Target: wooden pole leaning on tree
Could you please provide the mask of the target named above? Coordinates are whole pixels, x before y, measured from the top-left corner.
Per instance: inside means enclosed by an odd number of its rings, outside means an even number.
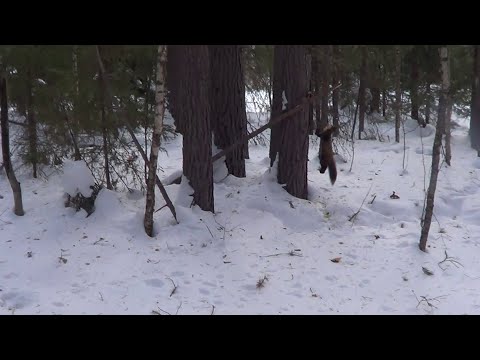
[[[138,141],[132,128],[126,121],[121,121],[115,112],[113,112],[115,119],[117,123],[122,123],[126,128],[130,135],[138,150],[142,156],[147,166],[149,166],[149,162],[146,154]],[[177,219],[176,212],[175,208],[166,191],[157,174],[156,176],[156,183],[165,201],[167,206],[170,210],[178,225],[179,221]],[[98,45],[95,45],[97,58],[102,75],[104,75],[105,75],[105,71],[104,65],[99,51]],[[104,76],[102,76],[103,80],[105,83],[105,87],[107,91],[107,95],[109,96],[111,101],[114,99],[112,95],[110,85],[108,79]]]
[[[303,98],[301,103],[290,110],[283,113],[277,117],[272,119],[264,125],[251,133],[250,134],[239,139],[225,149],[220,151],[212,157],[212,163],[218,160],[233,150],[240,145],[243,144],[261,133],[271,127],[279,123],[283,120],[293,115],[302,110],[311,103],[314,102],[320,98],[320,95],[308,95],[307,97]],[[181,180],[181,176],[175,179],[172,183],[178,184]]]

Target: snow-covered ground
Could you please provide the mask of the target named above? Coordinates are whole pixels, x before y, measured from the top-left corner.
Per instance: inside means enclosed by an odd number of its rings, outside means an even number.
[[[10,187],[3,171],[0,177],[0,268],[0,314],[316,314],[480,314],[480,161],[470,148],[466,127],[454,129],[452,143],[452,168],[442,163],[435,204],[435,216],[429,239],[428,254],[418,249],[424,193],[424,183],[428,184],[434,128],[419,129],[414,122],[406,122],[405,166],[403,170],[404,145],[393,143],[394,134],[391,124],[383,125],[390,141],[356,141],[352,173],[349,163],[337,163],[339,174],[335,186],[331,186],[327,175],[320,174],[316,147],[311,146],[308,177],[310,196],[308,202],[293,198],[276,183],[274,170],[269,169],[268,148],[260,145],[250,147],[246,178],[223,177],[221,166],[216,166],[215,202],[216,216],[191,206],[186,185],[171,185],[166,188],[175,204],[180,224],[176,225],[167,207],[154,214],[156,238],[146,237],[143,228],[144,197],[138,193],[100,191],[95,212],[88,218],[83,210],[79,212],[64,207],[62,175],[51,175],[48,181],[20,174],[26,215],[18,218],[11,212],[13,201]],[[165,146],[169,154],[160,153],[159,164],[165,172],[159,174],[163,179],[181,168],[181,136]],[[157,193],[157,209],[165,203]],[[393,191],[401,198],[390,199]],[[361,208],[358,215],[349,220]]]

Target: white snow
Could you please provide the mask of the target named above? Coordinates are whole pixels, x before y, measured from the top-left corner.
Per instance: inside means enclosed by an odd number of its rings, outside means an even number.
[[[288,103],[288,101],[286,97],[285,90],[283,90],[282,95],[282,111],[285,110],[286,110],[286,106]]]
[[[351,157],[341,152],[347,162],[337,162],[338,180],[332,187],[327,176],[319,173],[318,149],[313,136],[309,156],[309,201],[291,197],[276,181],[275,168],[269,169],[268,147],[251,144],[246,178],[218,177],[215,186],[215,215],[190,206],[192,189],[184,182],[165,187],[175,205],[180,224],[176,224],[167,207],[154,214],[156,238],[147,237],[142,226],[146,199],[139,193],[100,191],[95,212],[87,218],[85,212],[63,207],[62,192],[88,191],[91,180],[81,162],[66,163],[67,176],[53,175],[47,181],[20,174],[26,216],[16,217],[12,212],[12,193],[4,173],[0,174],[0,285],[0,314],[151,314],[243,314],[480,314],[480,163],[469,144],[466,127],[453,130],[451,168],[443,162],[438,181],[434,220],[431,227],[427,254],[419,251],[420,223],[424,198],[424,184],[428,184],[434,132],[406,121],[406,169],[402,167],[404,145],[394,143],[394,130],[391,123],[379,124],[380,131],[389,141],[356,141],[353,171],[349,172]],[[181,136],[165,145],[169,153],[159,153],[162,180],[181,170]],[[157,190],[156,209],[165,204]],[[461,264],[445,260],[445,253]],[[432,277],[424,273],[423,267],[433,272]],[[262,288],[256,284],[266,276]],[[391,200],[393,190],[400,198]],[[217,172],[222,173],[222,166],[216,165]],[[422,295],[435,307],[429,306]],[[349,220],[362,207],[358,215]]]
[[[72,196],[74,196],[80,193],[86,197],[90,197],[92,193],[93,189],[90,187],[95,184],[95,180],[93,177],[91,172],[86,165],[85,161],[82,160],[78,161],[65,161],[64,167],[63,182],[63,188],[66,193]]]

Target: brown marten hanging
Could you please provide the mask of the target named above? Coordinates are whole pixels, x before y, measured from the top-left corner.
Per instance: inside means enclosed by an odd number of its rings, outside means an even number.
[[[335,183],[337,175],[336,167],[332,145],[332,133],[337,129],[331,125],[327,125],[323,130],[317,129],[315,133],[321,140],[319,158],[320,156],[320,162],[321,168],[319,169],[320,173],[324,174],[328,167],[330,180],[332,185]]]

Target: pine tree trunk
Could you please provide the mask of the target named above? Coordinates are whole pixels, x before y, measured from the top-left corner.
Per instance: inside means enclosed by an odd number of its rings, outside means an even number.
[[[153,217],[155,202],[155,185],[159,150],[160,148],[161,136],[163,129],[163,123],[165,108],[165,72],[167,52],[166,45],[159,45],[158,50],[156,81],[156,87],[155,100],[156,106],[155,117],[151,148],[147,183],[146,206],[144,221],[145,230],[148,236],[153,237]]]
[[[338,45],[332,45],[332,67],[333,65],[332,74],[333,78],[332,79],[332,88],[333,86],[332,95],[332,107],[333,125],[335,126],[335,130],[333,134],[334,136],[338,136],[339,132],[339,97],[340,91],[339,87],[340,83],[340,63],[339,65],[340,57],[340,51]]]
[[[100,96],[101,118],[101,123],[103,144],[104,166],[107,189],[112,190],[113,188],[111,182],[109,165],[108,152],[108,138],[106,117],[105,108],[106,108],[105,103],[105,85],[104,76],[107,76],[100,71],[99,72],[99,76]]]
[[[214,212],[213,176],[212,159],[212,134],[210,118],[210,107],[209,100],[210,78],[208,45],[180,45],[185,65],[182,86],[185,90],[183,110],[186,116],[181,118],[185,123],[185,132],[183,140],[184,156],[183,173],[189,180],[194,192],[194,201],[202,210]]]
[[[224,149],[232,144],[238,139],[245,137],[247,134],[247,120],[245,102],[245,90],[243,70],[241,59],[241,49],[239,45],[209,45],[210,59],[211,89],[211,118],[215,145],[221,149]],[[237,177],[245,177],[245,143],[227,154],[225,162],[229,173]]]
[[[308,196],[307,181],[308,141],[308,110],[304,109],[294,115],[287,121],[281,123],[282,133],[279,150],[279,157],[277,179],[279,184],[285,184],[285,189],[293,196],[306,200]],[[308,91],[308,84],[305,70],[306,64],[306,50],[305,46],[299,45],[276,45],[280,49],[274,54],[282,58],[275,60],[280,72],[278,77],[284,81],[285,87],[274,85],[274,106],[278,104],[278,98],[282,106],[281,100],[284,96],[288,102],[285,107],[287,111],[300,104],[305,97]]]
[[[422,220],[422,228],[419,246],[420,250],[426,252],[427,241],[432,218],[433,214],[434,202],[436,188],[439,170],[440,156],[440,152],[442,143],[442,139],[445,129],[446,106],[448,101],[448,96],[450,84],[449,73],[449,63],[447,47],[444,46],[439,49],[441,59],[442,77],[442,86],[439,104],[438,118],[436,130],[433,147],[432,164],[429,187],[427,194],[427,198],[424,218]]]
[[[286,111],[286,108],[282,109],[282,92],[285,87],[284,79],[281,75],[285,73],[285,63],[286,53],[285,55],[286,48],[281,46],[274,46],[274,53],[273,86],[272,84],[273,91],[272,100],[271,119],[278,117],[282,112]],[[280,144],[282,137],[282,123],[279,124],[275,124],[271,129],[269,154],[270,160],[270,168],[274,165],[276,159],[279,151]],[[316,75],[312,68],[312,76]],[[314,59],[312,59],[312,67],[314,63]]]
[[[359,139],[361,139],[362,132],[364,131],[365,122],[366,104],[366,92],[367,70],[367,58],[368,54],[366,45],[361,45],[361,64],[360,75],[359,98]]]
[[[480,157],[480,87],[480,45],[473,45],[474,56],[473,54],[474,60],[472,88],[471,113],[470,126],[470,135],[471,147],[476,150],[479,157]]]
[[[320,50],[321,60],[321,68],[320,66],[321,74],[321,111],[320,124],[316,127],[322,131],[328,124],[328,117],[329,111],[328,107],[329,101],[329,88],[330,80],[329,82],[330,66],[329,62],[330,56],[329,45],[322,45],[319,50]]]
[[[385,119],[386,115],[386,111],[388,102],[387,97],[387,89],[386,69],[385,64],[383,64],[382,69],[382,115]]]
[[[181,134],[184,134],[184,110],[181,105],[185,95],[183,87],[183,83],[185,64],[185,59],[182,46],[178,45],[168,45],[168,54],[166,75],[167,77],[167,90],[168,88],[167,99],[168,109],[174,120],[176,131]]]
[[[373,81],[375,85],[371,88],[372,99],[371,104],[371,113],[380,113],[380,98],[381,92],[379,86],[378,88],[378,83],[377,74],[372,74],[375,78],[374,77]]]
[[[418,96],[419,76],[419,69],[417,49],[412,49],[411,66],[411,86],[410,90],[411,94],[411,118],[418,121],[420,125],[419,110],[419,100]]]
[[[26,96],[27,102],[27,125],[29,144],[29,157],[32,165],[33,173],[33,177],[37,179],[37,165],[38,157],[37,142],[36,121],[34,112],[33,89],[33,82],[32,75],[30,67],[27,70],[27,92]]]
[[[309,85],[309,91],[313,94],[315,90],[313,77],[312,74],[312,55],[310,52],[307,56],[306,64],[307,70],[306,68],[307,76],[307,81]],[[314,104],[310,102],[308,111],[309,131],[308,129],[309,135],[313,135],[315,131],[316,127],[316,124],[314,116]]]
[[[4,168],[12,189],[14,201],[14,211],[15,215],[20,216],[24,215],[21,186],[17,180],[12,166],[10,154],[9,133],[8,110],[7,88],[6,83],[6,78],[2,75],[0,78],[0,103],[1,111],[0,116],[2,151]]]
[[[401,97],[401,60],[400,47],[396,45],[395,52],[395,93],[396,97],[395,106],[395,140],[398,144],[400,140],[400,131],[401,109],[402,102]]]
[[[453,105],[452,101],[451,96],[449,93],[447,96],[446,106],[445,127],[445,160],[448,165],[451,166],[451,157],[452,159],[451,150],[451,117]]]

